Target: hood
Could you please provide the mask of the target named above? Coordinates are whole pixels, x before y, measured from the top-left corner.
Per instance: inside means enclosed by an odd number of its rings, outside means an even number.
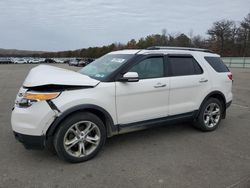
[[[47,85],[58,85],[77,86],[91,86],[93,87],[97,85],[100,81],[91,78],[85,75],[83,75],[77,72],[56,67],[47,65],[40,65],[36,67],[32,69],[31,69],[23,84],[24,87],[33,87]]]

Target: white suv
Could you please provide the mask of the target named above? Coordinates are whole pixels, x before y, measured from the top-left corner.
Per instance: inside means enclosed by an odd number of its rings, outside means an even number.
[[[151,47],[144,50],[122,50],[109,53],[91,63],[77,72],[45,65],[37,66],[30,71],[23,84],[17,96],[11,119],[12,127],[16,138],[23,143],[26,148],[41,148],[53,146],[59,157],[70,162],[82,162],[94,157],[103,146],[107,137],[159,125],[166,125],[171,122],[190,120],[195,126],[203,131],[211,131],[217,128],[220,122],[226,115],[226,109],[232,102],[232,74],[224,64],[218,55],[203,49],[168,47]]]

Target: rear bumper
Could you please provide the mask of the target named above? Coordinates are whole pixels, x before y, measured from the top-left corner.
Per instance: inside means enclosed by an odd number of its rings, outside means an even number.
[[[45,136],[37,136],[25,135],[20,133],[14,132],[14,135],[17,140],[23,144],[26,149],[43,149],[45,146]]]

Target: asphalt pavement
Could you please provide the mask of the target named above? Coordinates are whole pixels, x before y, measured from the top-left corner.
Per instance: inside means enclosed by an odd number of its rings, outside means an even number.
[[[168,125],[156,128],[115,136],[109,139],[101,152],[93,160],[78,164],[70,164],[61,160],[54,154],[47,151],[26,150],[20,143],[15,140],[11,129],[10,118],[12,108],[16,94],[29,70],[36,65],[0,65],[0,187],[71,187],[95,188],[104,187],[110,188],[125,187],[137,187],[204,188],[250,188],[250,69],[231,69],[233,73],[234,79],[233,89],[234,97],[233,103],[228,110],[226,119],[222,121],[220,126],[216,131],[207,133],[201,132],[195,129],[190,125],[185,123],[174,125]],[[65,65],[58,65],[61,67],[77,70],[78,68]]]

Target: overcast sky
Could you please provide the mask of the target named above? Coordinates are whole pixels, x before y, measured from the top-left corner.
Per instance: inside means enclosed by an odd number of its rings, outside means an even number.
[[[151,0],[57,0],[0,0],[0,48],[17,49],[42,50],[51,50],[55,51],[60,50],[78,49],[84,47],[105,45],[114,42],[126,42],[132,38],[138,39],[149,34],[161,33],[164,27],[168,33],[174,33],[183,32],[188,34],[192,28],[194,34],[200,34],[205,36],[207,29],[211,26],[213,22],[223,19],[231,19],[237,21],[241,21],[250,11],[250,0]]]

